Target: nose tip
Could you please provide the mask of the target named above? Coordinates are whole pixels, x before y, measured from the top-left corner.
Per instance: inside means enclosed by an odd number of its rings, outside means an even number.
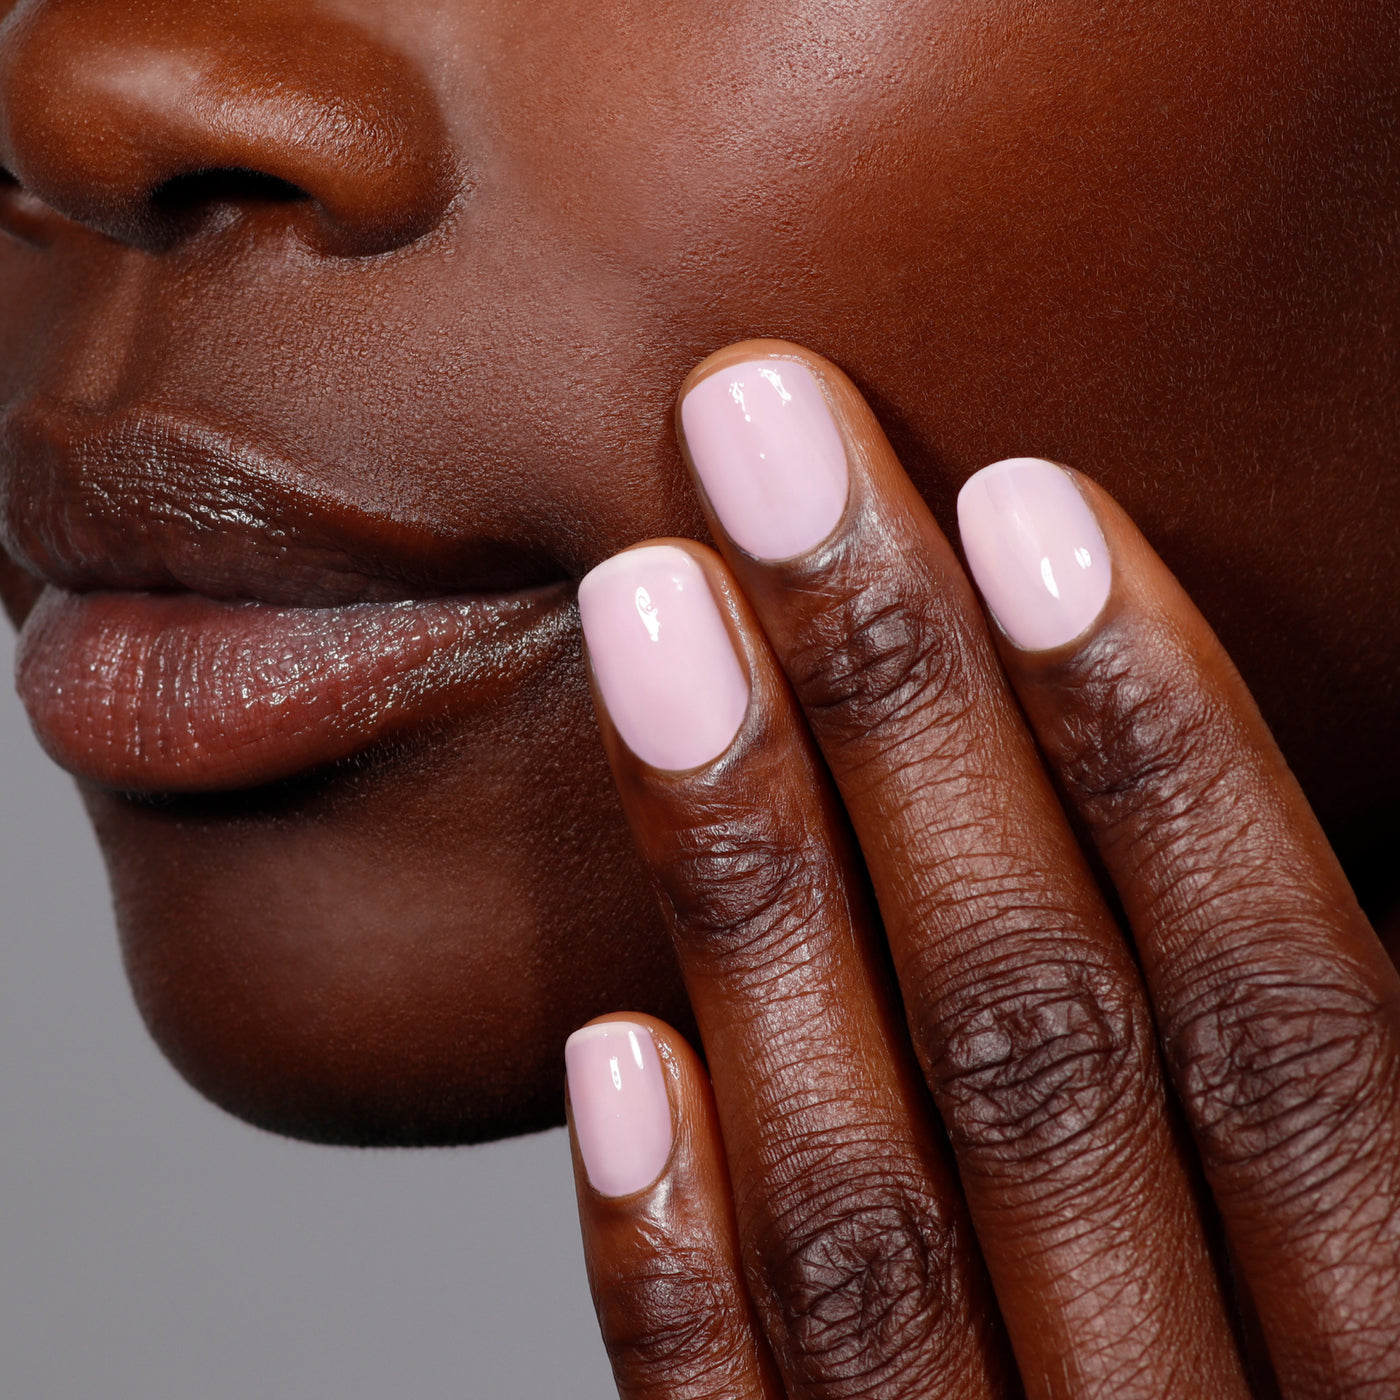
[[[0,25],[0,163],[50,209],[126,243],[157,250],[189,234],[214,207],[271,210],[323,251],[352,256],[387,251],[423,235],[440,219],[455,190],[450,144],[431,92],[406,61],[357,28],[299,0],[183,0],[135,5],[118,0],[21,0]]]

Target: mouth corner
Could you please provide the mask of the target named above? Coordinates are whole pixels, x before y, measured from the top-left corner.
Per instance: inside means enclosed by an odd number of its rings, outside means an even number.
[[[0,549],[0,605],[16,629],[20,629],[38,601],[45,588],[44,582],[29,573]]]

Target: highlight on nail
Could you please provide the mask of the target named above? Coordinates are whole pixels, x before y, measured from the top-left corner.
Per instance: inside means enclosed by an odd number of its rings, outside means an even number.
[[[1070,474],[1056,464],[1034,457],[1000,461],[979,471],[965,483],[958,497],[958,516],[963,547],[971,573],[989,608],[1012,643],[1030,651],[1062,646],[1084,633],[1100,614],[1111,590],[1112,568],[1105,538],[1089,505]]]
[[[690,461],[723,528],[739,547],[759,559],[774,561],[802,555],[828,537],[842,518],[849,490],[849,473],[843,440],[817,379],[808,367],[795,360],[769,358],[727,365],[700,379],[687,392],[681,404],[681,421]]]
[[[728,748],[741,726],[749,701],[748,680],[704,571],[686,550],[670,545],[653,545],[625,551],[597,566],[579,585],[579,608],[593,671],[607,712],[624,742],[642,760],[661,770],[684,771],[712,761]]]
[[[670,1154],[674,1134],[664,1073],[651,1032],[636,1022],[614,1020],[589,1025],[573,1033],[566,1042],[565,1057],[573,1127],[590,1185],[604,1196],[627,1196],[650,1185],[660,1174]]]

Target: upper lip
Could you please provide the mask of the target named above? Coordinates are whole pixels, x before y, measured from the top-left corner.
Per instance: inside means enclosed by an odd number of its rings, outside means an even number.
[[[499,593],[559,581],[561,571],[523,546],[484,537],[464,537],[389,509],[373,510],[309,480],[286,456],[194,416],[146,407],[99,415],[56,404],[35,403],[10,409],[0,420],[0,545],[25,568],[50,583],[71,590],[185,590],[217,598],[254,600],[284,605],[325,606],[483,592]]]

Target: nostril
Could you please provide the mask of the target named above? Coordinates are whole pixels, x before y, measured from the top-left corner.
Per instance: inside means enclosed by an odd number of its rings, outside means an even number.
[[[252,202],[287,204],[311,199],[308,193],[287,180],[246,168],[200,170],[178,175],[163,182],[151,195],[152,203],[160,212],[185,216],[203,206]]]
[[[204,169],[176,175],[159,184],[150,196],[150,208],[158,223],[174,233],[187,234],[217,211],[247,211],[260,207],[282,206],[312,203],[309,193],[288,180],[248,168],[233,167]]]
[[[222,227],[228,220],[286,206],[306,206],[309,217],[315,223],[314,200],[307,190],[287,179],[247,167],[233,166],[198,169],[173,175],[156,185],[147,199],[147,243],[152,249]]]
[[[30,192],[12,171],[0,166],[0,230],[26,243],[36,246],[43,246],[51,235],[58,217]]]

